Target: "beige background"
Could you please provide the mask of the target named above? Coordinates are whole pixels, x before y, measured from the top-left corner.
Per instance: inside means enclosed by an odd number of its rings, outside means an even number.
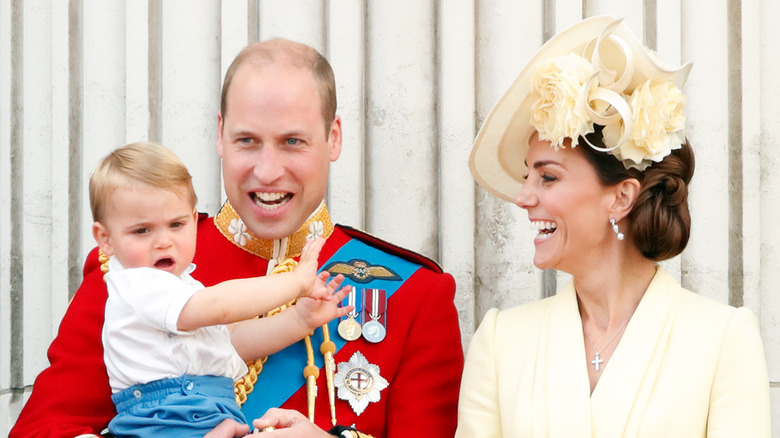
[[[720,301],[749,307],[758,315],[765,344],[773,397],[774,435],[780,437],[780,244],[780,171],[780,80],[780,41],[775,28],[780,19],[780,3],[775,0],[285,0],[0,0],[0,434],[6,435],[27,398],[36,375],[48,364],[44,353],[79,282],[84,254],[92,247],[85,182],[96,161],[109,150],[126,143],[148,139],[167,145],[181,156],[194,175],[200,210],[214,214],[224,198],[214,142],[221,79],[228,63],[245,43],[278,35],[298,40],[320,49],[332,61],[336,74],[345,139],[343,155],[333,167],[328,198],[335,221],[360,228],[439,260],[456,278],[464,348],[486,309],[535,300],[559,287],[566,276],[538,271],[531,263],[532,235],[523,211],[476,188],[466,166],[471,141],[484,116],[543,40],[585,16],[604,14],[619,16],[668,63],[695,62],[687,87],[690,136],[698,161],[692,191],[693,234],[688,250],[664,265],[689,288]]]

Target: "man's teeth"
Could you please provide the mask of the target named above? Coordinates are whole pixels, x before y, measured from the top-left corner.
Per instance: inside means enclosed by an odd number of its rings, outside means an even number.
[[[278,208],[286,203],[290,198],[286,192],[254,192],[254,198],[256,205],[268,210],[273,210]]]
[[[256,192],[256,196],[265,202],[268,202],[275,201],[282,198],[286,195],[286,193],[278,192],[274,193],[266,192]]]
[[[531,221],[531,229],[537,231],[537,239],[542,238],[548,238],[556,230],[557,226],[556,222],[546,221]]]

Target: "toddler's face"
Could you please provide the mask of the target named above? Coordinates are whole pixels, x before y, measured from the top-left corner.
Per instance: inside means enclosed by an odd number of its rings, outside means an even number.
[[[196,244],[196,229],[197,213],[187,198],[184,190],[171,190],[156,188],[142,183],[137,186],[117,189],[109,198],[105,210],[105,217],[101,223],[96,223],[95,237],[102,250],[109,256],[115,255],[124,268],[151,267],[167,271],[180,276],[193,260]]]

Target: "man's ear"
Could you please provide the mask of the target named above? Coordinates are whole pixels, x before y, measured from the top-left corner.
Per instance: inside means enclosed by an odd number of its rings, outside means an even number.
[[[636,178],[628,178],[618,183],[614,188],[615,197],[611,207],[611,216],[618,220],[620,220],[627,216],[631,211],[638,197],[641,184]]]
[[[92,233],[95,240],[100,250],[108,256],[111,257],[114,253],[111,243],[110,235],[106,227],[102,223],[95,221],[92,226]]]
[[[220,110],[217,115],[218,119],[218,127],[216,143],[216,147],[218,155],[221,159],[223,156],[223,134],[222,136],[223,128],[223,118]]]
[[[330,127],[328,140],[330,149],[329,152],[329,160],[332,162],[336,161],[340,155],[342,146],[342,137],[341,120],[340,116],[336,115]]]

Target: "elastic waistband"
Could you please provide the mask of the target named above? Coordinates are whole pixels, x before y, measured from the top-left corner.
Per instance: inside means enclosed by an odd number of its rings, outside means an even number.
[[[137,404],[160,400],[169,395],[175,393],[187,394],[194,393],[202,394],[213,397],[226,398],[234,398],[233,381],[229,377],[205,375],[206,376],[184,375],[180,377],[161,379],[144,384],[134,385],[112,395],[112,399],[119,413]]]

